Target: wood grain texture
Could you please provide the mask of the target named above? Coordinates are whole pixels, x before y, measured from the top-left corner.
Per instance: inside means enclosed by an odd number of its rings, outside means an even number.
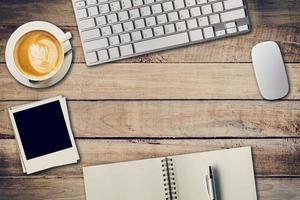
[[[0,20],[0,25],[7,25],[9,24],[18,25],[25,22],[35,20],[50,20],[58,25],[75,26],[76,24],[72,6],[72,2],[68,0],[51,0],[53,1],[41,0],[38,1],[34,0],[0,0],[1,6]],[[283,1],[279,0],[265,0],[263,1],[247,0],[247,3],[250,11],[251,19],[254,23],[268,24],[291,25],[299,25],[300,21],[299,20],[300,16],[299,15],[298,9],[300,5],[298,0],[287,0]]]
[[[246,35],[192,46],[153,54],[125,60],[117,62],[143,62],[147,63],[152,62],[164,63],[177,62],[186,62],[190,63],[195,62],[251,62],[250,55],[251,49],[256,43],[267,40],[277,41],[280,45],[286,62],[300,62],[300,36],[299,32],[300,18],[299,10],[300,6],[298,0],[270,0],[260,1],[248,0],[253,30],[251,33]],[[20,25],[26,22],[34,20],[42,20],[49,21],[58,25],[65,31],[69,31],[73,34],[73,38],[72,42],[75,54],[74,58],[74,62],[84,62],[83,54],[74,16],[72,5],[70,0],[37,1],[33,0],[24,1],[14,0],[9,1],[3,0],[0,3],[0,62],[4,62],[4,54],[5,46],[10,34]]]
[[[76,99],[96,100],[97,99],[261,99],[257,86],[251,64],[154,64],[107,64],[97,68],[89,68],[82,64],[75,64],[71,69],[68,76],[56,86],[46,89],[33,89],[23,86],[14,80],[9,74],[5,66],[0,64],[0,100],[33,100],[47,98],[62,94],[66,96],[69,100]],[[287,64],[287,70],[289,75],[290,87],[290,92],[287,99],[299,99],[300,95],[300,64]]]
[[[40,199],[49,200],[57,199],[64,200],[85,200],[84,185],[82,177],[70,177],[72,178],[57,177],[29,178],[21,177],[19,178],[0,178],[0,199],[3,200],[11,199],[20,200],[28,199],[33,200],[42,200]],[[281,200],[285,199],[292,200],[298,200],[300,195],[300,178],[257,178],[256,181],[258,197],[262,200]]]
[[[86,67],[72,7],[71,0],[0,0],[0,200],[34,199],[85,199],[82,175],[82,167],[87,166],[186,153],[198,152],[243,146],[252,146],[259,199],[278,200],[287,199],[298,200],[300,195],[300,100],[300,0],[247,0],[249,6],[251,21],[253,28],[250,34],[138,57],[92,68]],[[48,170],[29,176],[23,176],[15,140],[13,138],[12,130],[6,109],[12,106],[50,97],[62,94],[67,97],[73,130],[81,157],[80,163]],[[35,90],[24,87],[15,81],[6,69],[4,55],[6,43],[11,33],[20,25],[33,20],[43,20],[52,22],[73,35],[72,43],[74,51],[73,65],[67,77],[59,84],[48,89]],[[273,102],[262,101],[257,88],[251,64],[250,53],[252,46],[264,40],[272,40],[279,43],[287,66],[291,87],[290,95],[283,101]]]
[[[108,137],[178,137],[182,138],[195,137],[215,138],[218,137],[277,137],[300,137],[300,101],[267,102],[263,101],[171,101],[168,100],[164,101],[69,101],[68,104],[72,127],[75,137],[99,138]],[[13,132],[8,113],[8,108],[29,103],[30,102],[0,102],[0,138],[13,138]]]
[[[156,157],[214,150],[244,146],[252,146],[252,150],[254,162],[255,174],[258,175],[300,175],[300,139],[292,139],[205,139],[159,139],[129,139],[125,140],[115,139],[117,140],[95,139],[90,140],[82,139],[76,139],[81,158],[80,163],[56,168],[37,173],[35,175],[75,176],[82,175],[82,167],[92,165],[103,164]],[[16,145],[15,140],[11,139],[2,139],[0,142],[0,176],[22,175],[21,165]]]

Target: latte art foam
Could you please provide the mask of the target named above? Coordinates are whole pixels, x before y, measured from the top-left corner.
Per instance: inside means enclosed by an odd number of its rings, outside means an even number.
[[[37,77],[42,77],[47,75],[56,70],[60,66],[62,59],[63,53],[62,55],[62,50],[59,43],[54,36],[44,31],[33,31],[24,35],[20,40],[15,50],[14,56],[17,66],[20,70],[20,71],[28,76]]]

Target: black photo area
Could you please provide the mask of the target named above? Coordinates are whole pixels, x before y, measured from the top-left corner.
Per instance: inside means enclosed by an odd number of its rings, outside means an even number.
[[[14,117],[21,140],[25,153],[27,160],[55,152],[72,147],[66,124],[60,103],[58,100],[53,102],[49,103],[25,110],[14,113]]]

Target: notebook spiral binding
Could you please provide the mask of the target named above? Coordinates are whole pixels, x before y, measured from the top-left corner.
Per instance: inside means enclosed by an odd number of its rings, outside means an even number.
[[[161,160],[162,164],[163,179],[164,183],[165,196],[165,200],[175,200],[177,199],[177,195],[175,177],[175,173],[174,169],[173,162],[172,158],[167,158],[167,157]]]

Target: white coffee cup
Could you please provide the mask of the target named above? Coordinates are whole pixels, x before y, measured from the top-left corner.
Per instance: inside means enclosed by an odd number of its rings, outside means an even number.
[[[68,41],[72,38],[71,33],[67,32],[68,33],[64,33],[56,26],[48,22],[40,21],[33,21],[25,24],[19,27],[11,36],[8,41],[6,48],[5,57],[7,65],[7,66],[11,66],[9,70],[14,72],[14,74],[18,74],[18,76],[22,76],[29,80],[34,81],[43,81],[49,79],[57,74],[63,66],[63,61],[65,57],[65,54],[71,50],[72,48],[67,41]],[[54,37],[57,40],[60,45],[61,50],[62,54],[62,58],[57,66],[54,70],[49,73],[45,75],[40,77],[35,76],[30,76],[24,73],[19,69],[18,68],[14,58],[14,51],[18,42],[24,35],[34,31],[43,31],[48,33]]]

